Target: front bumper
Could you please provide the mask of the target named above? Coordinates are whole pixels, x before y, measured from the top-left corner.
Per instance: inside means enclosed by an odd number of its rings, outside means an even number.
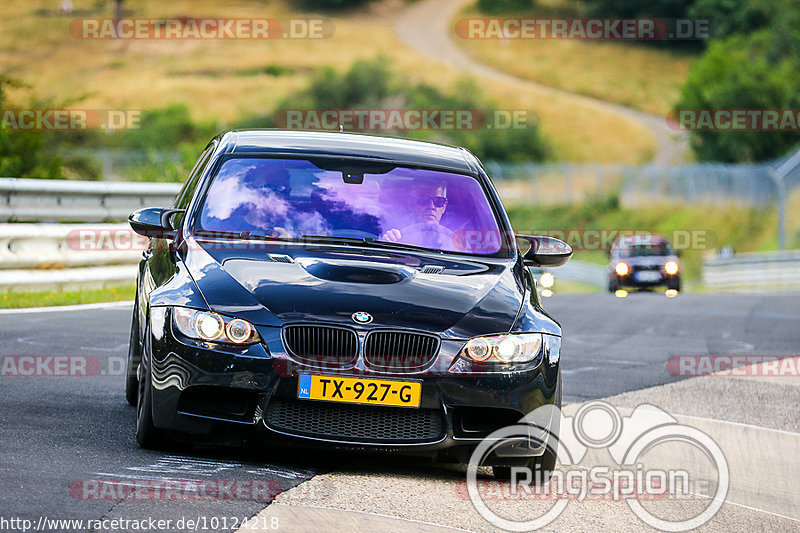
[[[461,458],[493,431],[518,422],[522,417],[541,406],[555,404],[559,376],[558,357],[546,354],[539,366],[506,372],[480,372],[466,365],[453,365],[465,340],[443,339],[436,361],[421,371],[402,373],[376,372],[364,367],[360,359],[352,368],[340,369],[319,368],[294,360],[284,351],[279,328],[257,327],[264,343],[241,348],[192,341],[173,334],[167,308],[152,308],[150,348],[144,359],[153,389],[153,421],[157,427],[178,432],[213,437],[233,435],[287,443],[330,446],[338,448],[448,454],[452,452]],[[419,381],[423,385],[419,409],[355,405],[297,399],[299,374],[319,374]],[[516,457],[542,455],[544,448],[538,440],[524,449],[514,448],[513,453]]]
[[[679,274],[672,275],[662,271],[646,271],[633,271],[623,276],[616,274],[612,274],[616,280],[616,285],[620,288],[649,288],[667,286],[678,282],[680,278]],[[658,279],[642,279],[638,277],[640,272],[648,273],[653,272],[658,273]]]

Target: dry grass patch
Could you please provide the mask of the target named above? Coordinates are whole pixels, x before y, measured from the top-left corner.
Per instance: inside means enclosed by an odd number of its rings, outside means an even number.
[[[455,37],[460,47],[473,57],[507,73],[545,85],[623,105],[658,115],[666,115],[678,99],[694,55],[657,49],[625,42],[564,40],[472,40]],[[566,0],[539,0],[537,8],[527,15],[531,17],[578,17],[577,7]],[[483,16],[474,6],[461,11],[459,17]]]

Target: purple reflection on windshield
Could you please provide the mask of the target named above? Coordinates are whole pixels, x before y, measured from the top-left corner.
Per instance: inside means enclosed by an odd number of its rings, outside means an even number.
[[[398,167],[384,174],[364,174],[363,183],[346,183],[339,171],[321,169],[309,161],[255,158],[238,158],[225,161],[212,183],[200,212],[197,228],[212,231],[248,232],[276,237],[300,239],[304,234],[359,238],[371,238],[447,251],[481,254],[495,254],[501,249],[500,233],[495,217],[478,181],[468,176],[438,171]]]

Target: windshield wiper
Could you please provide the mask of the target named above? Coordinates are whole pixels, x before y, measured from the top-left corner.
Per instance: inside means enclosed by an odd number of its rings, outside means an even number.
[[[281,237],[275,237],[257,234],[254,234],[248,231],[229,231],[207,230],[195,230],[192,234],[193,236],[201,238],[228,238],[246,240],[284,241],[289,241],[293,239]]]
[[[342,237],[319,235],[304,235],[298,240],[300,241],[339,244],[343,243],[368,247],[399,249],[408,249],[418,251],[443,253],[442,251],[426,247],[411,245],[395,242],[378,240],[368,237],[362,238]]]

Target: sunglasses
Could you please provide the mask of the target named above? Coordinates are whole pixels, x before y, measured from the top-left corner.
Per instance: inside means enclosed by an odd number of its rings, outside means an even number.
[[[444,207],[447,203],[447,198],[442,196],[422,196],[416,198],[416,204],[421,207],[428,206],[431,202],[435,208],[440,208]]]
[[[267,184],[265,188],[273,192],[281,194],[286,193],[291,191],[291,186],[283,185]]]

